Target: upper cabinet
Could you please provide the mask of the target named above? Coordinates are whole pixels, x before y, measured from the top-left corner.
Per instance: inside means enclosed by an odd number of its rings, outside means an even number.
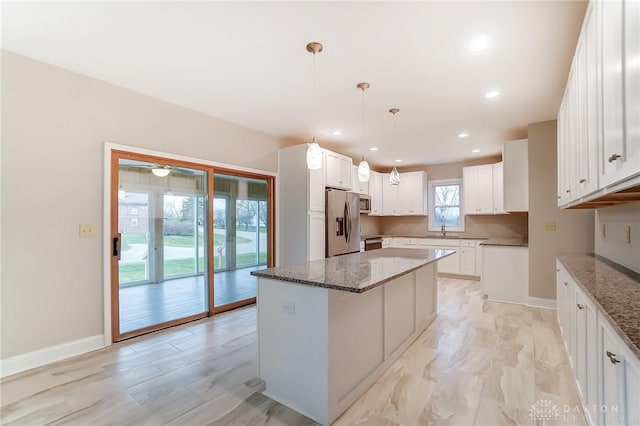
[[[463,167],[463,183],[464,205],[465,214],[469,215],[482,214],[494,214],[493,195],[493,164]]]
[[[371,197],[371,210],[369,215],[374,216],[379,216],[383,215],[383,174],[377,172],[371,171],[371,174],[369,182],[369,194]]]
[[[565,207],[594,207],[631,199],[640,199],[638,191],[624,191],[640,185],[640,66],[640,2],[633,0],[590,1],[583,24],[558,117],[558,205]]]
[[[334,188],[348,190],[352,190],[352,158],[329,151],[325,151],[325,155],[324,158],[326,162],[325,171],[325,186]]]
[[[504,210],[508,212],[528,212],[528,139],[523,139],[514,141],[506,142],[503,146],[503,180],[504,186],[503,191]]]
[[[356,193],[365,195],[369,195],[369,184],[371,177],[369,181],[365,182],[361,182],[358,177],[358,166],[353,165],[351,174],[352,180],[351,191]]]
[[[382,174],[382,215],[388,216],[389,215],[427,215],[427,177],[425,172],[420,171],[418,172],[409,172],[400,174],[400,184],[396,186],[391,186],[389,182],[389,174]],[[372,204],[374,201],[374,195],[372,195]]]
[[[494,214],[502,214],[506,213],[504,209],[503,186],[504,179],[503,178],[503,162],[492,164],[493,186],[493,208]]]

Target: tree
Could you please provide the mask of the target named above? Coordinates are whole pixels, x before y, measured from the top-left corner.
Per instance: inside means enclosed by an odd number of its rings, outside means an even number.
[[[180,214],[180,221],[188,221],[192,222],[194,219],[194,197],[183,197],[182,208]]]
[[[265,201],[258,201],[258,215],[259,223],[263,226],[267,227],[267,202]]]
[[[257,222],[256,218],[257,212],[257,202],[249,200],[236,200],[236,222],[240,225],[244,225],[244,229],[247,230],[249,225],[251,225]]]

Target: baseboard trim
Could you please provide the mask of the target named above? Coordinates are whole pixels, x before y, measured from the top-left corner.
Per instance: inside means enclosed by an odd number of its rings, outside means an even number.
[[[526,305],[528,306],[541,308],[548,309],[556,309],[556,300],[552,299],[539,298],[535,297],[528,297]]]
[[[105,347],[104,335],[101,334],[45,348],[7,358],[0,360],[0,377],[4,378],[11,375],[38,367],[68,358],[96,350]]]

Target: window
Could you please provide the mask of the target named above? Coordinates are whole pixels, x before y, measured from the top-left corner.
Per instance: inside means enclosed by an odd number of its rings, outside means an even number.
[[[138,218],[134,218],[136,217],[132,218],[131,219],[131,226],[136,227],[138,226]]]
[[[443,226],[446,231],[452,231],[463,232],[465,228],[462,201],[462,179],[449,179],[447,180],[435,180],[429,182],[429,223],[428,227],[429,231],[441,231]]]

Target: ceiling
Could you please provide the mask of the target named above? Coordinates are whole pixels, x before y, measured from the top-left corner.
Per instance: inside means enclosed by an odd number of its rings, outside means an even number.
[[[526,137],[526,124],[556,118],[586,4],[582,1],[367,2],[233,2],[76,2],[62,3],[2,2],[2,48],[273,135],[294,143],[306,142],[315,133],[321,145],[357,158],[364,154],[374,167],[406,166],[447,162],[500,153],[504,141]],[[304,47],[310,41],[320,41],[325,50],[316,57],[316,92],[313,88],[313,57]],[[486,37],[489,46],[481,52],[470,52],[469,45],[478,36]],[[364,94],[364,138],[362,132],[362,93],[355,85],[364,80],[372,85]],[[501,91],[497,98],[485,99],[485,92],[495,89]],[[399,107],[395,125],[388,109]],[[457,137],[462,131],[470,134],[464,140]]]

